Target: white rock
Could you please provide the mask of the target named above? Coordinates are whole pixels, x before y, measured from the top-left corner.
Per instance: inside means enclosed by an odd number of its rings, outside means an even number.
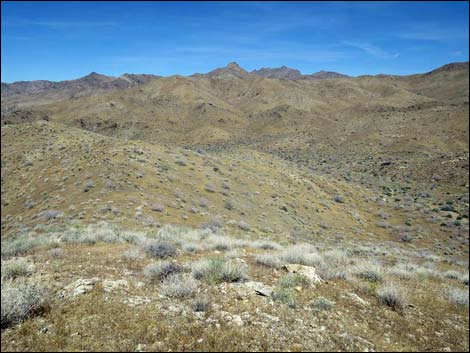
[[[297,264],[288,264],[282,267],[290,273],[294,273],[300,274],[308,278],[312,285],[317,283],[320,284],[324,282],[324,281],[317,273],[315,268],[310,266],[305,266]]]

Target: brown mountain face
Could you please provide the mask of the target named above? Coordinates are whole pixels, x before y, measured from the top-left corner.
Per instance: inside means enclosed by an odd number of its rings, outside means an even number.
[[[279,68],[264,68],[257,70],[253,70],[251,73],[267,78],[272,78],[289,80],[293,80],[302,78],[305,75],[302,75],[300,71],[295,69],[289,68],[285,66],[283,66]]]
[[[21,106],[25,104],[32,103],[36,104],[41,103],[58,100],[75,98],[99,92],[103,92],[116,89],[123,89],[146,83],[159,77],[154,75],[137,75],[125,74],[119,77],[106,76],[93,72],[88,75],[78,79],[55,82],[49,81],[23,81],[11,83],[1,83],[1,91],[2,103],[9,105],[13,104]]]
[[[231,62],[225,67],[216,69],[205,74],[194,74],[193,77],[221,78],[224,79],[230,78],[249,79],[257,78],[242,68],[235,62]]]
[[[327,71],[320,71],[311,75],[306,75],[306,78],[309,79],[322,79],[341,78],[348,78],[349,76],[335,72]]]

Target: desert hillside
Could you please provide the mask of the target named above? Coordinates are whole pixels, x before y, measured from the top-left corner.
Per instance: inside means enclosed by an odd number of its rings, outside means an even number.
[[[386,351],[393,350],[468,351],[469,161],[469,68],[467,62],[450,64],[427,73],[407,76],[378,75],[354,77],[323,71],[308,76],[287,67],[246,71],[235,62],[204,74],[165,77],[126,74],[116,78],[93,73],[81,79],[59,82],[37,81],[2,84],[1,141],[2,317],[2,350],[136,350],[140,351],[199,350],[287,350],[291,351],[334,350]]]

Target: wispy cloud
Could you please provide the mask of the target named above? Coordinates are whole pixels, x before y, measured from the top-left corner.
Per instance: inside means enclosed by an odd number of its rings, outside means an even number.
[[[399,57],[399,53],[391,53],[377,46],[370,43],[359,41],[343,41],[342,44],[348,46],[356,48],[361,50],[375,57],[381,58],[384,59],[392,59],[397,58]]]
[[[109,27],[114,27],[118,25],[118,22],[108,21],[99,21],[95,22],[91,21],[35,21],[23,19],[17,19],[14,21],[8,21],[2,22],[2,26],[6,26],[10,27],[14,26],[43,27],[60,30],[61,29],[91,29]]]
[[[113,27],[117,26],[117,22],[85,22],[87,21],[82,22],[48,21],[40,21],[36,22],[32,22],[29,24],[33,25],[46,27],[58,29],[81,28],[96,28],[109,27]]]
[[[443,41],[468,38],[468,28],[449,28],[445,29],[437,26],[433,24],[422,24],[420,25],[414,25],[406,30],[398,33],[396,35],[398,38],[406,40],[438,41]]]

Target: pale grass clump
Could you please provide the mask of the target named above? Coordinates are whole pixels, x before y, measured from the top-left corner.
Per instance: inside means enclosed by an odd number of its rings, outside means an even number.
[[[273,300],[278,301],[279,301],[285,304],[290,308],[294,309],[297,305],[295,298],[294,292],[291,288],[279,287],[273,292],[272,296]]]
[[[209,299],[204,297],[200,297],[202,298],[198,298],[194,299],[191,305],[193,311],[198,312],[205,312],[209,310],[211,306],[211,303]]]
[[[463,275],[459,272],[454,270],[449,270],[442,273],[443,277],[449,279],[457,280]]]
[[[192,242],[190,243],[186,243],[182,245],[183,252],[184,251],[190,253],[192,253],[197,252],[201,250],[201,246],[199,244]]]
[[[469,284],[469,273],[465,273],[460,276],[458,280],[463,284],[468,286]]]
[[[53,258],[60,258],[64,256],[64,250],[60,248],[54,248],[48,251],[48,255]]]
[[[421,266],[416,269],[416,275],[422,277],[441,278],[442,278],[442,272],[441,272],[433,267],[427,267]]]
[[[149,240],[144,243],[143,247],[146,253],[153,257],[162,258],[171,257],[177,254],[177,250],[176,246],[172,243],[166,241],[156,240]]]
[[[298,245],[293,245],[287,248],[281,252],[281,259],[287,263],[292,264],[298,264],[308,266],[313,266],[321,261],[321,257],[318,253],[315,247],[309,244],[296,244]]]
[[[353,274],[357,276],[370,282],[382,282],[385,275],[385,271],[378,261],[372,260],[364,260],[356,265],[352,270]]]
[[[299,274],[288,274],[279,278],[278,282],[278,286],[281,288],[293,288],[299,286],[308,286],[310,282],[308,278],[303,275]]]
[[[159,262],[152,263],[146,266],[143,271],[145,277],[151,282],[156,282],[161,280],[169,276],[174,275],[183,271],[183,267],[175,263],[168,261],[157,261]]]
[[[215,284],[223,282],[236,282],[246,278],[246,266],[233,261],[227,261],[223,259],[204,259],[195,263],[191,266],[193,277],[200,280],[202,279],[211,284]]]
[[[122,254],[123,258],[124,258],[131,261],[135,261],[142,260],[145,256],[145,254],[138,248],[133,247],[124,251]]]
[[[326,311],[332,309],[335,304],[334,302],[329,300],[326,298],[322,297],[318,297],[312,303],[315,308],[319,310]]]
[[[413,277],[416,276],[417,270],[417,269],[416,265],[408,263],[399,263],[394,266],[388,270],[388,273],[397,277],[405,279],[408,279]]]
[[[469,304],[469,293],[468,289],[463,289],[455,287],[448,287],[444,292],[444,298],[451,304],[457,307],[458,308],[468,308]]]
[[[161,284],[161,290],[163,294],[169,297],[174,298],[185,298],[193,296],[197,290],[197,283],[190,275],[178,274],[174,274],[164,279]]]
[[[252,242],[251,242],[250,246],[254,248],[257,248],[265,250],[281,250],[281,246],[279,244],[269,240],[256,240]]]
[[[255,259],[257,263],[267,267],[276,268],[280,268],[285,264],[284,262],[278,254],[260,254],[255,257]]]
[[[224,257],[227,259],[232,259],[239,258],[241,255],[239,249],[232,249],[224,254]]]
[[[407,292],[404,288],[393,283],[388,283],[381,286],[377,291],[377,295],[379,302],[390,307],[395,310],[403,310],[407,299]]]
[[[317,261],[316,266],[322,278],[328,280],[335,279],[348,280],[350,279],[351,267],[353,261],[348,253],[342,250],[335,249],[333,250],[326,251],[321,254],[321,259]]]
[[[1,276],[2,280],[7,279],[12,279],[29,275],[32,271],[32,267],[25,259],[21,259],[6,261],[2,261],[1,266]]]
[[[12,236],[6,239],[1,241],[1,257],[4,258],[23,255],[29,253],[34,249],[41,248],[50,248],[58,246],[59,241],[57,237],[52,234],[47,234],[39,235],[27,233],[23,233],[16,235]]]
[[[63,238],[63,241],[67,243],[86,244],[88,244],[92,245],[97,243],[97,239],[94,233],[90,232],[86,230],[77,229],[73,229],[66,233]]]
[[[1,285],[1,327],[4,328],[20,322],[36,312],[45,304],[45,293],[43,288],[37,285],[9,280],[2,280]]]

